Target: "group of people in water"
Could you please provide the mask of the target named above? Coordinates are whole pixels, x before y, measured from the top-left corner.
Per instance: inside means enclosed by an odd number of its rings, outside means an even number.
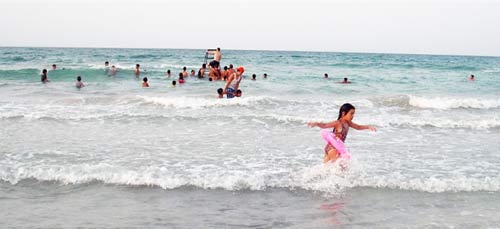
[[[343,78],[343,81],[340,81],[336,83],[344,84],[348,84],[352,83],[347,79],[349,78]],[[324,73],[324,78],[327,79],[328,79],[329,75],[328,77],[328,73]]]
[[[222,56],[220,48],[212,50],[207,50],[207,54],[213,54],[214,58],[209,64],[209,69],[204,63],[196,75],[194,68],[189,75],[185,66],[178,75],[178,78],[173,80],[171,86],[175,87],[178,83],[183,85],[188,77],[197,77],[201,79],[205,78],[208,69],[208,79],[210,81],[216,81],[218,80],[226,82],[224,87],[217,89],[218,98],[223,98],[225,94],[226,98],[241,97],[242,92],[239,88],[245,70],[244,67],[240,66],[235,69],[233,65],[225,66],[222,71],[220,68],[220,63]],[[110,66],[109,61],[105,61],[104,65],[105,73],[111,77],[115,77],[119,69],[114,65]],[[48,73],[47,69],[43,69],[41,75],[41,82],[45,83],[49,82]],[[136,64],[133,72],[136,79],[139,79],[141,74],[140,64]],[[77,76],[77,80],[75,86],[79,89],[85,86],[81,76]],[[142,87],[149,87],[148,77],[142,77]],[[165,74],[169,78],[173,75],[169,68]],[[269,76],[265,72],[262,77],[265,79]],[[254,73],[251,80],[256,81],[256,76]],[[57,66],[53,63],[52,70],[56,70]]]

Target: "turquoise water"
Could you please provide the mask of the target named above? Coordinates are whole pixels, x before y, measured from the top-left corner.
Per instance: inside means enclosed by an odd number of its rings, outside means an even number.
[[[329,227],[333,225],[356,227],[384,226],[401,228],[401,218],[416,227],[499,227],[500,180],[500,57],[489,57],[345,53],[222,50],[222,65],[245,66],[245,77],[240,86],[244,96],[232,100],[216,98],[216,89],[224,86],[224,82],[210,82],[206,79],[188,78],[186,84],[173,88],[169,85],[183,67],[197,71],[204,60],[205,50],[140,49],[4,48],[0,48],[0,135],[2,146],[0,154],[0,200],[10,214],[0,221],[3,225],[60,227],[71,226],[133,225],[137,226],[280,227]],[[324,143],[317,129],[307,128],[306,122],[335,120],[341,105],[347,101],[356,107],[355,123],[376,125],[378,132],[349,130],[346,144],[353,157],[346,172],[335,164],[322,165]],[[133,66],[141,64],[141,77],[149,77],[150,88],[141,88],[141,82],[133,77]],[[204,212],[199,220],[191,221],[193,210],[185,207],[192,199],[198,200],[197,210]],[[116,77],[109,77],[104,70],[104,60],[120,69]],[[120,213],[110,225],[105,221],[127,202],[131,210]],[[77,209],[96,209],[85,214],[64,211],[69,203]],[[43,68],[49,69],[49,83],[41,84],[39,74]],[[78,91],[74,86],[77,75],[81,75],[86,87]],[[25,218],[35,219],[42,224],[21,223]],[[372,209],[391,210],[384,217]],[[338,84],[346,76],[352,84]],[[468,81],[469,74],[477,76],[475,81]],[[257,81],[249,80],[252,73],[257,75]],[[39,206],[34,210],[23,210],[33,205]],[[50,70],[52,64],[57,64],[58,70]],[[173,77],[164,75],[169,68]],[[68,222],[67,217],[75,219],[74,224]],[[306,214],[290,209],[303,209]],[[134,199],[144,200],[134,205]],[[159,217],[158,224],[150,224]],[[270,75],[263,80],[262,73]],[[157,207],[148,210],[149,204]]]

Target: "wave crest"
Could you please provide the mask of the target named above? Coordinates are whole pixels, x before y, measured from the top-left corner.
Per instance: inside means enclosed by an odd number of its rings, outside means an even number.
[[[367,188],[373,188],[396,189],[412,191],[420,191],[433,193],[452,192],[500,191],[500,177],[475,177],[457,176],[442,178],[433,177],[427,178],[413,178],[405,177],[400,174],[373,175],[365,172],[354,166],[347,171],[341,171],[338,166],[331,166],[319,165],[289,173],[276,173],[268,171],[261,171],[250,174],[244,171],[219,171],[200,174],[192,171],[181,175],[164,167],[146,167],[136,170],[132,170],[101,163],[102,164],[88,165],[54,166],[47,168],[38,167],[34,168],[25,167],[0,171],[0,180],[15,185],[23,180],[53,181],[65,184],[82,184],[94,182],[101,182],[106,184],[140,186],[154,186],[166,189],[175,189],[190,186],[198,187],[204,189],[222,189],[231,191],[246,190],[258,190],[262,191],[271,188],[300,189],[331,194],[343,193],[347,189],[360,187]]]
[[[500,99],[491,99],[469,98],[449,98],[443,97],[427,98],[415,96],[409,96],[409,100],[408,102],[410,106],[421,108],[446,109],[470,108],[477,109],[491,109],[500,108]]]
[[[228,99],[205,98],[189,97],[154,97],[138,95],[137,98],[141,99],[145,103],[160,105],[166,107],[178,108],[185,109],[185,108],[196,109],[216,107],[233,106],[253,106],[261,104],[277,104],[276,100],[270,97],[251,97]]]

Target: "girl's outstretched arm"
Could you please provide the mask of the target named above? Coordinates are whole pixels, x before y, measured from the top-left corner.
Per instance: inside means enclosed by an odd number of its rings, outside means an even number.
[[[328,123],[313,122],[309,122],[308,125],[310,128],[318,126],[317,127],[323,128],[321,129],[330,128],[337,127],[339,122],[337,119],[336,121],[335,121]]]
[[[372,131],[376,131],[376,128],[372,126],[368,125],[359,125],[351,121],[349,122],[349,126],[357,130],[363,130],[368,129]]]

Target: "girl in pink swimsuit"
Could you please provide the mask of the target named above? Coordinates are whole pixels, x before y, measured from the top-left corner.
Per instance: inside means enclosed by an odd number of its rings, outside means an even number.
[[[328,128],[333,128],[333,133],[322,133],[323,137],[327,141],[327,145],[325,147],[325,152],[324,163],[330,161],[334,162],[338,157],[342,157],[347,159],[350,157],[343,144],[344,143],[348,133],[349,127],[351,127],[357,130],[363,130],[368,129],[372,131],[376,131],[375,127],[368,125],[359,125],[353,122],[352,122],[355,112],[355,107],[348,103],[342,105],[339,111],[339,115],[337,120],[327,123],[312,122],[308,123],[308,127],[319,127],[323,129]]]

